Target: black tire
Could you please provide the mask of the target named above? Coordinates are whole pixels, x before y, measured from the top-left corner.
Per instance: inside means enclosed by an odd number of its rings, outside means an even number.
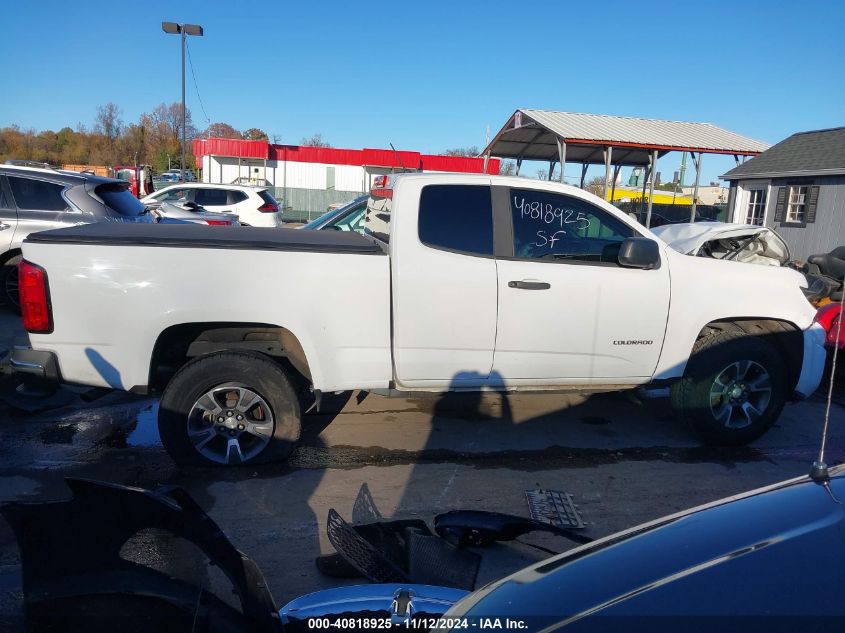
[[[219,352],[190,361],[179,370],[167,385],[160,402],[158,426],[163,445],[172,458],[180,465],[220,465],[229,466],[281,461],[292,452],[300,436],[301,422],[299,402],[287,376],[280,366],[264,355],[252,352]],[[248,413],[245,409],[239,420],[246,416],[243,424],[236,424],[236,414],[240,415],[241,393],[258,397]],[[212,391],[215,406],[224,405],[216,415],[204,404]],[[236,431],[244,425],[264,428],[261,434],[246,430]],[[229,448],[230,440],[235,440],[238,445],[237,452]],[[213,458],[219,451],[221,460]]]
[[[682,380],[674,384],[671,390],[671,403],[677,414],[706,445],[738,446],[747,444],[764,434],[778,418],[786,401],[787,373],[783,358],[777,349],[765,341],[738,331],[718,331],[701,338],[696,342]]]
[[[17,254],[4,261],[0,267],[0,305],[14,312],[20,313],[18,290],[18,269],[17,267],[22,258],[21,254]]]

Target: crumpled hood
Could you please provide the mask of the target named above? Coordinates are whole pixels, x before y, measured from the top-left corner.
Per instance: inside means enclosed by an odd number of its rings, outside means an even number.
[[[778,234],[768,227],[734,223],[710,222],[671,224],[653,228],[652,232],[676,251],[690,255],[698,255],[701,248],[705,243],[726,239],[740,239],[761,235],[760,245],[748,253],[744,253],[737,260],[752,263],[763,263],[754,261],[755,257],[772,259],[783,265],[789,261],[790,257],[788,246]]]

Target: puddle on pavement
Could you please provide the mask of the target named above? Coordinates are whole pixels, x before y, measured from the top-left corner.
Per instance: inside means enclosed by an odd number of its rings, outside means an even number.
[[[160,446],[161,442],[158,430],[157,423],[158,410],[159,404],[156,402],[139,412],[134,428],[130,431],[126,437],[126,445],[135,447],[156,446]]]
[[[126,425],[118,428],[106,439],[105,444],[113,448],[162,446],[157,426],[158,402],[156,401],[140,410],[133,421]]]

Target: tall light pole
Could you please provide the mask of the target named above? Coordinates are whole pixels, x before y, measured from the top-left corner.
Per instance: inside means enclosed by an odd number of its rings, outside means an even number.
[[[185,181],[185,167],[186,127],[185,79],[185,41],[186,35],[201,36],[204,34],[202,26],[193,24],[182,24],[171,22],[162,22],[162,29],[165,33],[172,34],[179,34],[181,37],[181,84],[182,126],[181,161],[180,177],[183,182]]]

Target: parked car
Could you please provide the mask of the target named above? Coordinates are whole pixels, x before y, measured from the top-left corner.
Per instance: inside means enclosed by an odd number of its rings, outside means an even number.
[[[363,233],[364,223],[364,217],[366,210],[369,196],[365,195],[359,197],[348,203],[337,208],[333,209],[304,225],[300,228],[307,230],[325,230],[323,229],[346,231],[351,231],[359,233]]]
[[[195,178],[193,172],[190,170],[184,170],[184,179],[183,176],[183,172],[178,169],[171,169],[164,172],[159,176],[159,180],[176,183],[183,182],[194,182]]]
[[[148,165],[142,165],[138,166],[118,166],[114,167],[114,177],[120,180],[127,181],[130,185],[130,190],[133,195],[138,198],[142,198],[150,194],[154,191],[152,176],[152,168]]]
[[[824,331],[801,291],[803,275],[786,267],[737,265],[733,262],[681,255],[635,221],[597,197],[568,185],[515,178],[464,174],[414,173],[379,179],[367,202],[363,236],[353,232],[264,229],[205,232],[202,227],[92,225],[30,235],[23,247],[29,281],[23,315],[33,349],[15,349],[11,361],[19,370],[54,376],[58,365],[65,381],[145,393],[162,392],[158,426],[165,448],[178,463],[240,464],[282,458],[290,454],[300,435],[300,409],[291,380],[310,382],[319,404],[322,393],[358,389],[380,393],[493,389],[512,391],[544,389],[610,391],[647,386],[671,386],[674,410],[706,444],[744,444],[760,436],[776,421],[788,399],[810,396],[819,385],[825,360]],[[128,338],[122,325],[143,311],[147,315]],[[120,301],[102,303],[101,298],[112,287],[121,287]],[[94,266],[109,268],[108,279],[86,273]],[[133,283],[138,269],[145,272],[143,287]],[[226,300],[207,302],[225,286]]]
[[[202,207],[190,202],[181,203],[165,202],[156,208],[151,210],[151,214],[156,218],[159,223],[182,223],[186,222],[216,226],[240,226],[237,217],[231,214],[209,212]]]
[[[21,244],[29,234],[37,231],[105,220],[128,222],[153,222],[142,203],[128,191],[129,184],[119,180],[104,178],[82,173],[45,168],[5,164],[0,166],[0,303],[15,309],[18,305],[18,276],[17,265],[21,258]]]
[[[203,183],[184,183],[163,188],[142,199],[143,204],[152,207],[165,201],[176,202],[192,202],[201,206],[211,212],[233,214],[237,216],[241,224],[245,226],[277,227],[282,225],[282,214],[277,202],[266,187],[254,187],[239,185],[222,185]]]
[[[298,597],[279,609],[260,567],[232,543],[185,490],[171,486],[154,491],[84,480],[67,480],[74,497],[59,501],[6,503],[0,511],[15,533],[21,553],[24,605],[29,631],[53,631],[111,630],[226,631],[233,633],[292,633],[316,630],[409,630],[638,631],[712,631],[715,627],[731,631],[835,631],[845,617],[845,592],[839,563],[845,556],[845,474],[841,466],[830,469],[827,477],[799,477],[657,519],[552,556],[472,592],[446,587],[400,583],[343,586]],[[231,583],[237,602],[142,563],[125,561],[119,548],[142,530],[163,530],[196,546]],[[290,546],[282,537],[269,542],[280,550]]]

